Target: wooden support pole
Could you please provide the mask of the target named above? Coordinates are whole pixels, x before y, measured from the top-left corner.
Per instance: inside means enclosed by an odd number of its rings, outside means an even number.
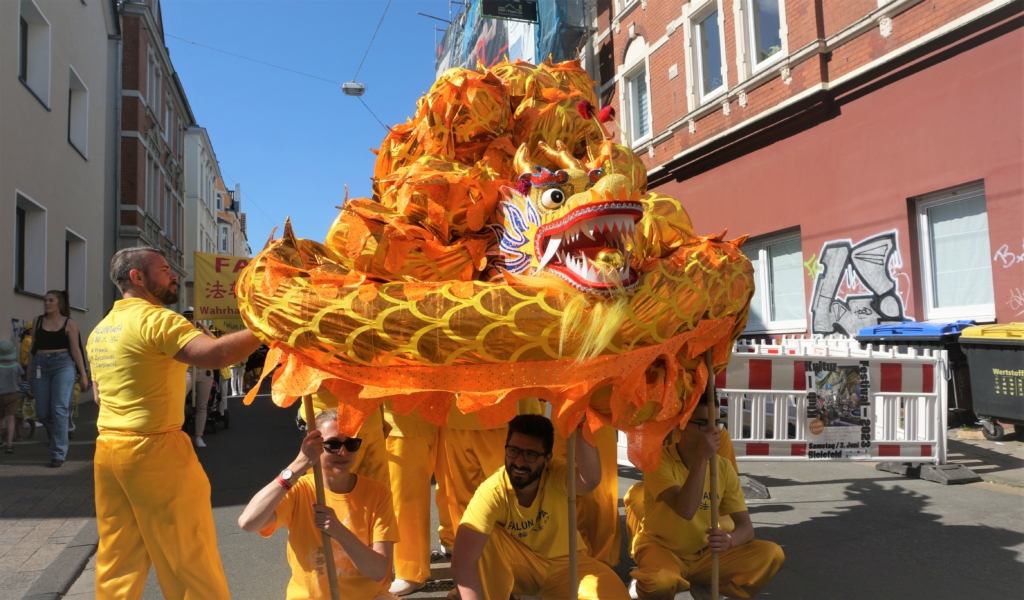
[[[708,373],[705,394],[707,410],[707,419],[710,426],[716,426],[718,416],[715,399],[715,377],[713,369],[713,351],[710,347],[705,354],[705,363]],[[709,476],[711,524],[711,529],[717,529],[719,525],[719,509],[718,488],[717,455],[709,460]],[[713,550],[711,565],[711,600],[719,600],[719,553]]]
[[[568,438],[566,458],[567,464],[568,510],[569,560],[569,568],[570,572],[569,583],[570,587],[568,600],[577,600],[579,580],[578,575],[578,547],[576,497],[576,440],[580,430],[577,428]]]
[[[340,600],[340,596],[333,554],[332,541],[327,532],[321,531],[322,548],[324,555],[329,587],[332,600]],[[313,466],[316,498],[319,505],[326,505],[322,468],[318,459]],[[307,426],[307,432],[315,428],[315,417],[312,396],[307,395],[302,398],[304,409],[304,416]]]

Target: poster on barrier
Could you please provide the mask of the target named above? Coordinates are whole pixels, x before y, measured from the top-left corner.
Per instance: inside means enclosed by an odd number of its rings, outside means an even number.
[[[871,434],[869,405],[871,401],[868,362],[844,362],[806,361],[808,392],[807,417],[807,458],[813,460],[866,458],[870,456]]]

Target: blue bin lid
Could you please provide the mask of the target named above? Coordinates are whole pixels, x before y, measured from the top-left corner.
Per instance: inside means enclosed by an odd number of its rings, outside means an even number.
[[[960,320],[949,322],[922,322],[906,321],[899,323],[891,323],[877,326],[861,328],[857,337],[898,337],[916,338],[941,337],[954,335],[958,336],[965,329],[975,324],[974,320]]]

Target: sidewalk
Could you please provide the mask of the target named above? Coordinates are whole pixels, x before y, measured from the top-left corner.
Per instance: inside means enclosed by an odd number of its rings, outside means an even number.
[[[14,455],[0,454],[0,600],[15,600],[21,598],[38,583],[43,572],[57,562],[60,555],[94,517],[92,458],[96,433],[97,406],[84,394],[75,423],[77,427],[64,465],[56,469],[49,468],[49,455],[45,428],[38,426],[34,438],[15,443]],[[66,575],[69,583],[77,572]],[[27,436],[27,426],[22,433]]]
[[[947,462],[963,464],[990,483],[1024,488],[1024,435],[1018,433],[999,442],[988,441],[983,436],[980,429],[952,429],[948,430]]]

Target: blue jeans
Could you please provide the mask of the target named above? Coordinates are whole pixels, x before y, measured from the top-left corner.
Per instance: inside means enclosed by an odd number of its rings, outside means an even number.
[[[33,356],[31,371],[28,375],[35,397],[36,415],[46,428],[48,433],[51,459],[65,460],[68,448],[68,431],[69,413],[76,372],[73,360],[67,351],[57,353],[40,353]]]

